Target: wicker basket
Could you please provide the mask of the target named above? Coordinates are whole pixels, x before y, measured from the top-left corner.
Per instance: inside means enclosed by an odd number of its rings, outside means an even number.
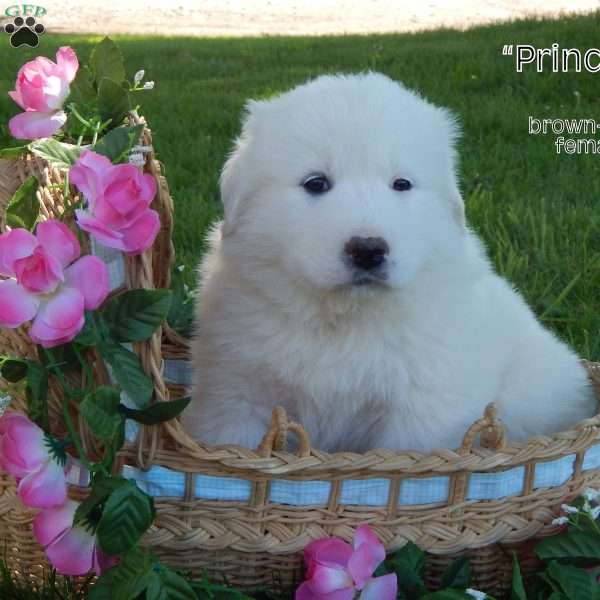
[[[245,589],[289,589],[302,578],[302,549],[310,540],[335,535],[350,541],[356,526],[367,521],[391,552],[411,540],[428,552],[427,580],[435,586],[445,567],[458,555],[470,556],[476,586],[500,597],[510,587],[512,550],[519,554],[525,574],[537,567],[531,551],[536,538],[554,532],[551,522],[562,502],[569,501],[586,487],[600,487],[600,415],[582,422],[565,432],[533,438],[523,444],[508,444],[492,404],[467,431],[460,449],[426,453],[374,450],[361,455],[350,453],[328,454],[311,448],[306,432],[299,424],[288,421],[283,410],[275,410],[271,427],[256,451],[235,446],[206,447],[190,439],[177,421],[154,427],[142,427],[120,454],[119,467],[138,478],[155,497],[158,518],[144,540],[163,561],[199,576],[203,571]],[[30,524],[35,513],[19,504],[12,478],[0,473],[0,539],[5,541],[8,567],[38,580],[47,566],[43,549],[33,541]],[[144,170],[157,178],[159,190],[152,206],[161,213],[162,229],[153,248],[141,256],[125,259],[126,286],[133,288],[167,288],[174,254],[171,239],[173,205],[159,164],[150,153]],[[17,187],[32,173],[40,181],[39,198],[45,218],[62,212],[61,174],[38,158],[30,155],[11,161],[0,161],[0,227],[5,207]],[[167,382],[165,366],[181,365],[187,350],[185,341],[166,327],[149,341],[135,346],[143,365],[155,384],[154,402],[167,401],[184,393],[181,382]],[[0,353],[31,357],[36,352],[25,330],[2,331]],[[442,486],[444,492],[436,501],[404,502],[405,492],[427,482]],[[213,499],[198,482],[228,482],[238,491],[228,499]],[[496,479],[511,483],[501,499],[473,493],[472,482],[479,482],[481,490]],[[312,502],[282,502],[282,488],[301,498],[306,487],[317,485],[322,499]],[[50,382],[50,419],[58,433],[60,427],[58,388]],[[379,500],[369,503],[359,502],[361,485],[377,487]],[[180,492],[168,496],[156,481],[163,477],[177,479]],[[600,364],[585,363],[600,397]],[[94,441],[81,418],[77,418],[85,446],[93,451]],[[298,437],[298,453],[284,451],[288,432]],[[100,379],[107,375],[97,355],[89,357]],[[13,408],[24,410],[25,399],[12,388]],[[84,497],[86,488],[72,484],[70,494],[75,498]],[[151,146],[150,130],[144,129],[142,142]]]

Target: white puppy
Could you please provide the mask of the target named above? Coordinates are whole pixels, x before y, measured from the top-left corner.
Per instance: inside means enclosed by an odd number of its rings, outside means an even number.
[[[453,144],[458,134],[455,119],[448,113],[379,73],[345,76],[322,76],[269,101],[249,101],[241,135],[222,172],[221,188],[226,218],[210,233],[210,248],[201,267],[196,332],[192,355],[194,374],[193,403],[186,412],[185,425],[196,438],[209,444],[234,443],[255,448],[268,427],[273,406],[281,405],[308,430],[313,446],[328,451],[378,448],[427,450],[458,447],[466,429],[493,400],[512,440],[561,430],[594,413],[595,403],[585,372],[573,351],[540,325],[520,295],[492,270],[480,241],[465,225],[463,202],[457,184]]]

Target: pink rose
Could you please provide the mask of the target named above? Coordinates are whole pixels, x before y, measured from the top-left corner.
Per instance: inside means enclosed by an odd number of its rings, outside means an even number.
[[[99,307],[108,295],[109,289],[108,270],[103,261],[93,256],[80,257],[80,247],[76,237],[64,224],[56,220],[49,220],[38,224],[35,236],[24,229],[15,229],[0,235],[0,275],[9,277],[0,281],[0,327],[15,328],[33,319],[30,335],[33,341],[45,347],[51,347],[63,344],[73,339],[85,324],[84,309],[93,310]]]
[[[33,531],[35,539],[44,547],[49,560],[59,573],[69,576],[81,576],[93,571],[98,575],[118,563],[118,558],[106,554],[97,546],[95,535],[82,525],[73,526],[73,519],[79,503],[68,499],[62,506],[41,511],[33,521]]]
[[[107,158],[87,149],[81,155],[76,163],[70,168],[70,180],[82,193],[87,201],[87,209],[76,211],[78,225],[93,236],[104,245],[121,250],[130,255],[140,254],[152,245],[160,228],[160,221],[158,213],[149,207],[156,194],[156,181],[151,175],[145,174],[131,164],[113,165]]]
[[[12,135],[17,138],[24,139],[34,139],[51,136],[66,122],[66,116],[62,108],[70,92],[69,84],[74,80],[79,65],[76,53],[69,47],[60,47],[56,55],[56,63],[44,57],[39,57],[24,64],[19,70],[14,91],[8,92],[11,97],[25,112],[15,116],[9,122],[9,128]]]
[[[22,415],[8,410],[0,419],[0,466],[7,472],[15,477],[18,483],[18,494],[22,502],[29,507],[40,508],[48,508],[60,505],[64,502],[67,496],[65,473],[65,467],[60,465],[49,453],[48,441],[42,429]]]
[[[397,600],[397,577],[394,573],[375,578],[372,576],[378,566],[385,558],[385,550],[383,546],[367,525],[361,525],[356,532],[353,546],[335,538],[324,539],[313,542],[305,548],[304,556],[307,567],[307,580],[300,585],[295,594],[295,600],[354,600],[357,591],[361,591],[359,600]]]

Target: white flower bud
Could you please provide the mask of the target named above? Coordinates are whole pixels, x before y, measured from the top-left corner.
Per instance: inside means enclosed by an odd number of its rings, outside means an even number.
[[[564,516],[562,516],[557,518],[553,519],[552,524],[556,526],[561,526],[567,524],[569,521],[568,517]]]
[[[589,502],[592,502],[597,500],[600,496],[600,492],[591,488],[588,488],[584,490],[583,495],[585,499]]]
[[[590,515],[593,520],[596,520],[600,514],[600,506],[596,506],[590,511]]]
[[[138,71],[137,71],[134,76],[134,84],[137,85],[143,80],[145,73],[146,72],[142,69]]]
[[[579,510],[578,508],[570,505],[564,504],[561,505],[561,510],[567,514],[576,514],[580,511]]]
[[[487,598],[487,594],[484,592],[476,590],[471,588],[467,588],[465,591],[466,594],[476,599],[477,600],[484,600]]]
[[[143,154],[139,153],[133,153],[129,155],[129,163],[139,168],[143,167],[145,164],[145,158]]]
[[[153,89],[155,84],[154,81],[148,81],[144,83],[143,88],[145,90],[151,90]]]

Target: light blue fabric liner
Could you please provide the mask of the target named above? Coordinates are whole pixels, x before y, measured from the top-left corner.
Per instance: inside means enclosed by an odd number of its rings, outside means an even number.
[[[273,503],[300,506],[324,506],[327,504],[331,490],[331,483],[322,481],[296,481],[290,480],[278,479],[272,481],[270,487],[269,501]]]
[[[164,362],[164,369],[163,376],[166,382],[187,386],[191,386],[191,368],[189,362],[185,360],[166,359]]]
[[[107,266],[109,277],[109,283],[110,291],[112,292],[124,285],[126,280],[124,256],[121,251],[107,247],[96,241],[94,237],[90,235],[91,245],[91,253],[101,259]]]
[[[237,478],[202,475],[196,475],[195,484],[195,498],[199,499],[214,500],[239,501],[249,501],[251,496],[252,484],[248,481]]]
[[[414,478],[403,479],[400,484],[399,505],[412,505],[429,504],[443,502],[447,500],[449,492],[449,484],[450,478],[447,476],[436,477]]]
[[[576,457],[575,453],[556,460],[544,463],[538,462],[535,467],[535,472],[534,476],[533,489],[545,487],[553,487],[563,485],[573,474],[574,464]]]
[[[127,465],[125,465],[122,470],[123,477],[135,480],[139,488],[151,496],[157,496],[183,498],[185,489],[185,473],[176,471],[160,466],[153,466],[147,472]]]
[[[360,480],[347,480],[342,482],[340,493],[340,504],[374,506],[384,506],[388,503],[390,488],[390,479],[362,479]]]
[[[522,466],[500,472],[488,473],[479,473],[475,472],[470,475],[466,497],[467,500],[488,500],[497,499],[521,493],[524,486],[525,467]]]
[[[582,470],[586,470],[593,469],[600,467],[600,443],[589,448],[585,453],[584,458],[582,464]]]

